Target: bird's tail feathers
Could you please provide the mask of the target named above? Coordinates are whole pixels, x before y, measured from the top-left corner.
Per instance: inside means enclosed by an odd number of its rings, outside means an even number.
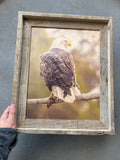
[[[67,103],[73,103],[75,101],[75,97],[79,95],[81,94],[79,93],[81,93],[77,87],[73,87],[73,85],[70,89],[71,95],[67,94],[64,98],[64,92],[61,88],[57,86],[53,86],[52,88],[52,92],[54,95],[55,96],[60,99]]]

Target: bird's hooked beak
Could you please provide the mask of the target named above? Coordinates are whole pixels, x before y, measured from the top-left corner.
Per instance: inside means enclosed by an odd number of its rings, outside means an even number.
[[[72,45],[69,41],[65,40],[65,43],[66,45],[71,47]]]

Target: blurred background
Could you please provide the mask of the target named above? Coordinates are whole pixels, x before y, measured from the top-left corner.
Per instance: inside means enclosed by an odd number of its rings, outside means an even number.
[[[32,28],[31,42],[30,63],[29,73],[28,92],[28,99],[36,99],[49,97],[50,93],[49,89],[47,87],[44,82],[44,80],[40,75],[40,55],[48,51],[51,46],[52,43],[56,38],[63,37],[71,42],[72,46],[72,53],[74,61],[76,68],[77,83],[79,84],[79,90],[83,93],[94,92],[99,91],[99,82],[100,76],[99,72],[100,48],[100,31],[78,30],[63,29],[37,28]],[[100,118],[100,111],[99,100],[91,100],[89,101],[85,101],[75,102],[71,104],[66,103],[64,104],[54,104],[49,108],[47,108],[46,104],[32,105],[27,105],[26,116],[27,119],[63,119],[86,120],[99,120]]]

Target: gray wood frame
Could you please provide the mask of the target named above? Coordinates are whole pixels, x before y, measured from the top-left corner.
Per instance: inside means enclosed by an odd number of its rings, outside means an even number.
[[[17,122],[17,130],[21,133],[33,133],[38,134],[36,133],[47,134],[70,134],[79,135],[83,134],[86,135],[96,135],[107,134],[114,135],[115,131],[114,130],[114,106],[113,83],[113,48],[112,25],[112,18],[110,17],[81,16],[77,15],[69,15],[51,14],[28,12],[19,12],[18,20],[17,41],[16,48],[15,67],[14,72],[13,95],[12,101],[17,107],[17,114],[16,118]],[[100,31],[101,35],[100,42],[100,121],[76,120],[57,120],[27,119],[25,118],[26,112],[27,85],[28,81],[29,63],[29,58],[31,38],[31,27],[43,27],[56,28],[77,29],[92,30],[96,30]]]

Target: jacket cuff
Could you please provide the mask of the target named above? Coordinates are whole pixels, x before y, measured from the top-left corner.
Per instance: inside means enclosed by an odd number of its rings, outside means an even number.
[[[2,145],[7,147],[9,147],[7,148],[11,150],[16,144],[18,137],[18,133],[15,129],[9,128],[0,128],[0,145]]]

